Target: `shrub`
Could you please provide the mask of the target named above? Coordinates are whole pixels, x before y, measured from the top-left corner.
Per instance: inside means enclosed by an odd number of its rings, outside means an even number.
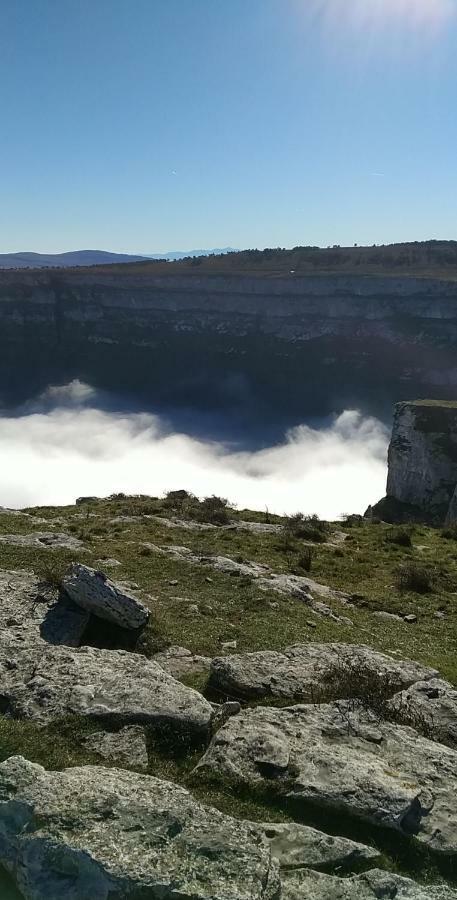
[[[314,543],[324,543],[327,539],[329,528],[328,522],[321,521],[317,515],[309,516],[304,516],[301,512],[287,518],[283,526],[283,530],[295,538],[308,540]]]
[[[301,551],[297,561],[297,568],[309,573],[311,571],[313,558],[313,547],[304,547]]]
[[[413,562],[400,565],[395,572],[395,582],[399,591],[411,591],[420,594],[424,594],[432,592],[433,588],[433,578],[432,573],[428,568]]]
[[[213,495],[201,501],[197,500],[195,504],[191,505],[187,510],[188,515],[197,521],[222,526],[230,523],[230,508],[228,500]]]
[[[57,560],[44,562],[35,569],[36,573],[46,587],[52,587],[60,591],[62,588],[63,579],[68,568],[67,564]]]
[[[446,527],[441,530],[441,537],[448,540],[453,540],[457,541],[457,524],[453,524]]]
[[[387,532],[385,540],[389,543],[408,548],[412,548],[411,532],[406,528],[397,528],[395,529],[391,529]]]

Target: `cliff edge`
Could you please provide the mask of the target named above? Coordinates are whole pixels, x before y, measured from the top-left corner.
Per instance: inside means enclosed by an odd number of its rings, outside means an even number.
[[[457,521],[457,401],[418,400],[411,402],[403,402],[396,405],[391,439],[388,454],[387,496],[372,508],[370,512],[392,521],[416,519],[439,523]]]

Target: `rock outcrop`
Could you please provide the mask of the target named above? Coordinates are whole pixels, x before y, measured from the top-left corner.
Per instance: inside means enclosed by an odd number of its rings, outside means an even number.
[[[0,765],[0,862],[12,873],[25,900],[69,900],[153,897],[178,897],[182,900],[276,900],[280,895],[279,866],[272,856],[269,842],[259,829],[201,805],[185,789],[158,779],[115,769],[86,767],[50,772],[19,757],[13,757]]]
[[[39,640],[31,644],[20,634],[13,630],[0,636],[0,681],[3,712],[17,718],[32,719],[44,724],[71,715],[108,720],[118,727],[137,724],[160,726],[165,722],[185,731],[203,735],[207,733],[213,713],[210,703],[199,693],[175,680],[158,665],[137,654],[116,650],[106,650],[89,647],[72,648],[63,646],[52,646]]]
[[[396,405],[391,439],[388,455],[387,497],[369,511],[389,521],[416,519],[436,523],[457,521],[457,501],[456,497],[457,477],[457,402],[424,400],[412,402],[404,402]]]
[[[269,784],[280,797],[291,798],[305,811],[311,803],[329,811],[338,811],[350,818],[359,818],[381,828],[394,830],[425,845],[431,851],[457,858],[457,812],[455,801],[457,786],[457,752],[420,736],[414,729],[380,721],[372,714],[352,711],[338,703],[316,706],[297,706],[280,709],[261,707],[245,710],[230,719],[213,738],[209,748],[194,773],[257,786]]]
[[[398,660],[362,645],[307,643],[285,648],[284,652],[272,651],[262,651],[216,658],[211,661],[209,685],[220,694],[248,699],[272,697],[309,702],[317,701],[327,676],[341,667],[351,666],[354,673],[354,684],[357,677],[357,671],[371,674],[375,682],[388,679],[392,693],[406,688],[418,681],[425,682],[438,676],[436,671],[409,660]],[[334,679],[334,694],[329,700],[343,699],[348,686]],[[344,692],[338,695],[338,689]]]

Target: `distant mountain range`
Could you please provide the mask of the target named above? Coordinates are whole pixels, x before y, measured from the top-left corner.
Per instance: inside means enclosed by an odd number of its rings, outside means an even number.
[[[222,255],[233,252],[239,252],[234,248],[226,247],[224,248],[202,249],[183,251],[165,251],[161,253],[155,252],[151,254],[149,258],[160,259],[178,260],[183,258],[190,257],[214,255]]]
[[[148,255],[137,255],[114,253],[106,251],[92,250],[81,250],[56,254],[46,254],[30,252],[23,252],[0,254],[0,268],[31,268],[54,267],[67,267],[101,265],[138,262],[153,259],[162,259],[177,260],[187,257],[200,256],[212,254],[224,254],[232,251],[230,247],[221,249],[182,251],[171,251],[160,253],[155,252]]]

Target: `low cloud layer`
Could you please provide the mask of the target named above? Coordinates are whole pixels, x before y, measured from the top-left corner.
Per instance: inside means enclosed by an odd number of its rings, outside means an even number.
[[[79,494],[105,496],[115,492],[142,493],[159,496],[165,491],[183,487],[200,496],[215,494],[227,497],[239,507],[266,509],[279,513],[316,513],[325,518],[335,518],[346,512],[362,512],[368,504],[380,498],[385,492],[387,435],[385,427],[374,418],[362,418],[358,412],[346,411],[329,426],[319,430],[302,425],[286,434],[281,444],[256,451],[237,451],[221,443],[170,431],[159,416],[135,412],[121,413],[98,408],[97,394],[89,387],[76,382],[66,387],[49,389],[38,401],[0,419],[0,503],[5,506],[51,505],[72,503]]]

